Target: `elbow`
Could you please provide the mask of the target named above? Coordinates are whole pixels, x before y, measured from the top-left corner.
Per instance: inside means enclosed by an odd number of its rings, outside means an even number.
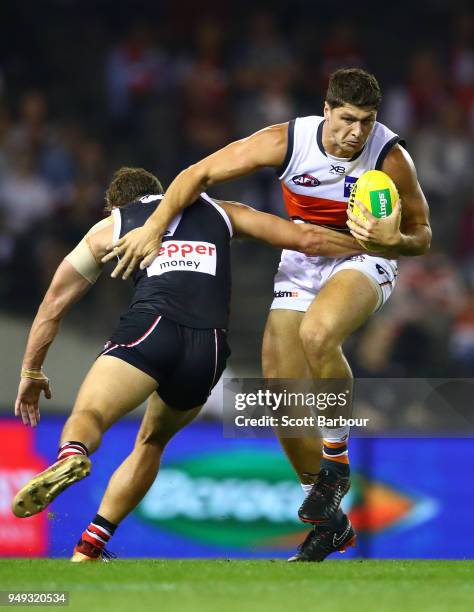
[[[204,191],[211,183],[209,174],[202,163],[199,162],[190,166],[181,172],[180,175],[183,179],[190,182],[198,187],[199,191]]]
[[[417,252],[416,251],[416,255],[423,255],[429,252],[429,251],[431,247],[432,236],[432,232],[430,227],[426,227],[426,232],[424,238]]]
[[[418,255],[423,255],[427,254],[430,250],[431,246],[431,241],[428,242],[428,243],[421,248],[417,254]]]

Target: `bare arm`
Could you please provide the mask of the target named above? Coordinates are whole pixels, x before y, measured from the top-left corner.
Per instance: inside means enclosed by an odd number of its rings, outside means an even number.
[[[32,370],[41,369],[49,347],[56,336],[62,319],[71,306],[83,296],[92,287],[91,283],[78,273],[68,261],[64,260],[58,268],[39,308],[30,332],[23,360],[23,368]]]
[[[245,176],[263,167],[278,167],[282,165],[286,154],[288,139],[288,124],[284,123],[266,128],[244,139],[234,142],[183,171],[172,182],[160,204],[142,228],[138,228],[130,232],[114,245],[121,259],[111,275],[115,277],[122,274],[126,279],[141,260],[141,268],[146,267],[153,260],[160,245],[162,236],[172,219],[198,198],[199,194],[212,185]],[[103,261],[111,260],[113,255],[109,254]]]
[[[15,415],[21,417],[25,425],[30,424],[34,427],[39,421],[39,396],[43,390],[46,397],[51,399],[51,392],[48,378],[42,373],[42,367],[49,348],[58,333],[62,319],[71,306],[81,298],[91,287],[100,270],[99,264],[95,263],[94,248],[100,254],[105,253],[105,243],[110,240],[112,228],[110,222],[97,224],[59,266],[39,308],[30,331],[22,365],[22,373],[15,405]]]
[[[234,202],[216,201],[226,211],[233,225],[236,236],[257,239],[278,247],[302,252],[309,256],[320,256],[333,257],[346,256],[363,252],[365,251],[350,234],[339,232],[311,224],[295,223],[283,219],[274,215],[261,212],[242,204]]]
[[[417,178],[416,168],[410,156],[406,150],[397,144],[387,156],[382,166],[382,170],[390,176],[397,187],[401,199],[402,211],[399,241],[393,246],[398,255],[420,255],[426,253],[429,249],[432,235],[429,220],[429,210],[427,202]]]
[[[429,249],[431,241],[431,230],[429,222],[429,211],[426,199],[418,182],[415,166],[409,154],[397,144],[390,152],[384,162],[382,168],[393,180],[398,190],[400,197],[400,202],[396,204],[391,215],[384,219],[377,219],[359,203],[360,208],[367,220],[365,221],[348,212],[348,225],[353,236],[362,241],[371,243],[375,250],[381,246],[385,251],[386,256],[396,257],[402,255],[414,256],[426,253]]]

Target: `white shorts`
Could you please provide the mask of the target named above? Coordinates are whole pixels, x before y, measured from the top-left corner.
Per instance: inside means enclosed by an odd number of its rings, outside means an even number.
[[[314,299],[328,280],[341,270],[352,269],[362,272],[371,280],[378,295],[378,301],[375,311],[381,308],[391,295],[395,285],[397,273],[397,261],[363,254],[353,256],[337,258],[321,257],[310,257],[295,251],[283,250],[281,259],[274,283],[274,299],[271,305],[271,309],[285,309],[306,312]]]

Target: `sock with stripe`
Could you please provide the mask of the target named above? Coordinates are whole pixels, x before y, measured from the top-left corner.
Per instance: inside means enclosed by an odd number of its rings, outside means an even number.
[[[77,441],[67,441],[60,446],[57,457],[57,461],[64,459],[70,456],[77,455],[83,455],[88,456],[88,450],[86,446],[82,443]]]
[[[321,469],[330,469],[345,477],[350,475],[350,470],[348,452],[348,442],[347,437],[342,441],[336,441],[333,439],[329,440],[325,438],[323,440],[323,454],[321,462]]]
[[[305,497],[307,497],[311,491],[313,487],[313,483],[309,484],[300,483],[304,493]]]
[[[107,543],[114,534],[117,526],[98,514],[97,514],[82,534],[80,539],[84,542],[87,542],[96,548],[101,550],[104,549]]]

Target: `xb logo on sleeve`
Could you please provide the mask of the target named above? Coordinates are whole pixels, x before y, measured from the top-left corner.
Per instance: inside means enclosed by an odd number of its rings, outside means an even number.
[[[344,175],[346,171],[345,167],[340,165],[331,165],[330,174],[333,174]]]

